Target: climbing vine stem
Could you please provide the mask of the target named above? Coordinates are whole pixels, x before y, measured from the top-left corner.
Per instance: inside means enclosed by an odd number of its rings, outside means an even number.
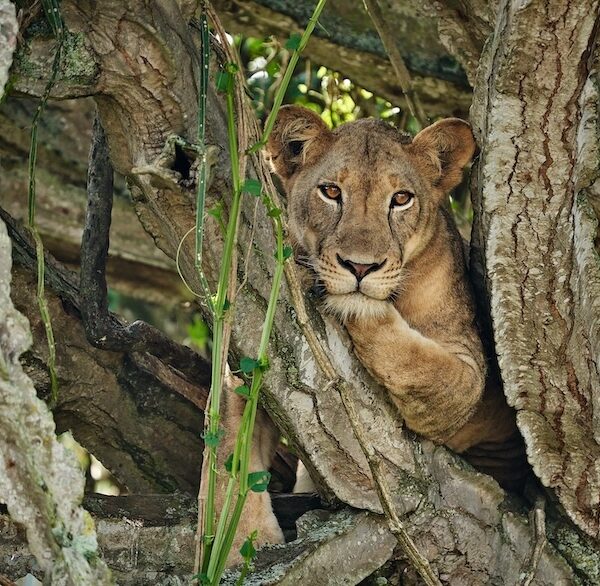
[[[37,259],[37,298],[40,315],[45,331],[48,348],[48,367],[50,378],[50,405],[54,407],[58,398],[58,380],[56,370],[56,347],[50,314],[45,296],[45,272],[44,249],[42,240],[35,223],[36,205],[36,174],[38,125],[57,77],[63,52],[65,33],[65,29],[57,0],[43,0],[42,5],[48,22],[57,41],[50,77],[35,112],[31,128],[28,171],[29,175],[28,190],[28,226],[35,243]]]

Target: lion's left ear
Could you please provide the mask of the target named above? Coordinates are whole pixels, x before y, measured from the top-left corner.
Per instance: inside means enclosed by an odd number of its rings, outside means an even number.
[[[304,107],[293,105],[283,106],[279,111],[274,127],[267,144],[267,153],[274,171],[284,182],[289,179],[303,167],[314,162],[332,140],[332,134],[318,114]]]
[[[446,193],[458,185],[461,181],[463,168],[470,162],[476,149],[476,145],[469,123],[457,118],[447,118],[439,121],[419,132],[409,147],[409,151],[415,156],[425,162],[428,176],[432,183]]]

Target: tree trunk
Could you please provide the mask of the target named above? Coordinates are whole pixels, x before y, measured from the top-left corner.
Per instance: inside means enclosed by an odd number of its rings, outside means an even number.
[[[518,411],[518,425],[526,441],[529,461],[544,485],[552,488],[571,518],[594,539],[600,537],[600,268],[598,261],[598,197],[599,193],[598,68],[597,34],[600,21],[597,1],[554,2],[500,2],[495,31],[480,60],[472,116],[481,151],[475,174],[476,239],[483,263],[498,356],[507,400]]]
[[[583,451],[591,448],[594,393],[585,386],[599,383],[589,372],[597,362],[598,343],[592,313],[594,272],[592,243],[596,227],[575,202],[576,188],[586,199],[594,196],[595,171],[583,164],[598,141],[589,115],[582,117],[576,108],[584,87],[588,97],[593,90],[581,65],[593,37],[596,12],[579,1],[544,12],[540,2],[500,4],[493,37],[486,47],[477,76],[475,120],[483,155],[477,169],[478,191],[477,250],[484,254],[500,362],[510,400],[517,407],[532,459],[541,478],[561,489],[557,493],[573,517],[594,537],[598,529],[588,522],[598,485],[590,480],[591,493],[567,488],[570,469],[553,477],[552,459],[541,465],[544,453],[564,455],[570,446]],[[194,30],[188,26],[196,3],[172,0],[142,5],[107,0],[101,4],[64,0],[61,4],[74,45],[54,91],[54,97],[94,96],[108,137],[113,163],[130,184],[136,212],[144,228],[172,259],[182,238],[194,223],[194,193],[183,180],[169,137],[173,132],[193,141],[196,115],[195,72],[197,68]],[[531,569],[538,584],[594,583],[600,581],[597,545],[550,509],[547,529],[549,542],[536,569],[529,564],[536,538],[523,504],[506,495],[491,478],[478,474],[451,453],[405,431],[384,390],[378,387],[354,358],[345,332],[334,322],[321,318],[308,295],[311,323],[340,373],[352,383],[351,395],[375,450],[385,463],[386,474],[409,533],[444,582],[515,584]],[[308,465],[324,497],[374,512],[381,511],[363,454],[358,447],[340,401],[309,350],[288,291],[285,287],[277,314],[263,397],[269,412]],[[234,369],[241,356],[255,353],[273,269],[271,224],[256,200],[245,199],[239,245],[242,288],[237,302],[230,361]],[[33,36],[24,43],[15,69],[16,89],[33,96],[42,93],[51,56],[49,41]],[[209,95],[208,141],[215,146],[209,198],[213,202],[229,193],[225,126],[220,99],[213,90]],[[214,283],[221,247],[220,230],[209,218],[206,239],[206,273]],[[470,76],[487,21],[474,12],[479,28],[466,20],[459,26],[474,31],[464,63]],[[182,269],[187,281],[197,288],[191,237],[182,245]],[[533,434],[531,420],[562,430],[563,446],[548,443],[548,433]],[[591,477],[594,452],[584,452],[572,461],[579,482],[587,463]],[[544,35],[549,23],[551,34],[544,49],[528,46],[538,39],[528,33],[534,29]],[[589,349],[587,362],[576,355],[576,344],[586,338]],[[518,261],[531,268],[524,288],[520,288],[523,271],[510,265]],[[542,384],[566,394],[535,394]],[[537,72],[527,67],[533,54],[542,60]],[[376,517],[374,532],[387,532],[385,521]],[[443,14],[449,28],[457,11]],[[595,106],[594,100],[587,97],[581,107]],[[587,398],[588,410],[584,412],[579,396]],[[536,162],[539,173],[526,176]],[[529,249],[538,237],[547,241]],[[566,231],[558,233],[557,224],[562,221]],[[575,143],[578,125],[581,148]],[[536,357],[527,350],[539,346]],[[111,415],[118,405],[107,405]]]

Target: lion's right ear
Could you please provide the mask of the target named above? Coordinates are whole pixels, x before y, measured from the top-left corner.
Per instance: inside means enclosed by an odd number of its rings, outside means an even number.
[[[440,120],[420,131],[414,138],[408,150],[421,159],[432,183],[440,188],[446,194],[459,184],[463,175],[463,169],[471,160],[477,146],[470,125],[457,117]]]
[[[330,141],[333,135],[321,118],[315,112],[299,106],[284,106],[280,110],[267,144],[267,152],[274,172],[283,180],[289,179],[299,168],[314,161]]]

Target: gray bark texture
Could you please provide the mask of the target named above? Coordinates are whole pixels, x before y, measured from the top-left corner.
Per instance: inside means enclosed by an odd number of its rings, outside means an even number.
[[[373,448],[385,464],[386,476],[407,530],[442,581],[449,584],[516,584],[533,571],[533,584],[600,583],[600,562],[597,547],[598,484],[593,477],[596,445],[592,425],[597,403],[598,311],[593,285],[598,265],[593,241],[597,230],[591,205],[576,204],[597,198],[597,152],[595,78],[585,63],[595,31],[596,10],[583,0],[553,6],[534,0],[528,3],[501,1],[497,17],[481,10],[440,6],[440,28],[462,27],[471,31],[456,50],[471,79],[475,71],[473,61],[490,30],[477,78],[474,119],[483,156],[477,168],[475,251],[484,260],[496,341],[509,401],[516,406],[535,470],[545,483],[552,486],[571,516],[590,536],[582,534],[550,507],[546,529],[548,542],[537,565],[530,564],[536,536],[524,503],[504,493],[492,479],[474,471],[458,457],[405,431],[384,390],[376,385],[353,356],[348,336],[336,323],[322,318],[308,295],[311,324],[340,374],[351,383],[351,396]],[[196,128],[196,34],[188,25],[196,3],[172,0],[149,4],[109,1],[98,4],[64,0],[61,5],[69,31],[70,44],[53,96],[61,99],[93,95],[106,131],[114,167],[127,179],[140,223],[167,256],[173,258],[182,238],[194,224],[194,195],[177,169],[169,136],[176,133],[193,142]],[[289,290],[285,286],[277,313],[263,398],[268,411],[306,463],[323,496],[377,514],[381,510],[366,461],[353,436],[341,401],[320,369],[301,330]],[[240,357],[256,352],[273,269],[271,223],[255,199],[245,199],[239,243],[241,291],[237,299],[230,360],[234,369]],[[17,91],[34,96],[42,93],[53,52],[49,39],[26,35],[14,69]],[[210,90],[207,141],[215,147],[208,206],[230,192],[225,125],[220,97]],[[204,252],[207,276],[214,283],[221,247],[219,227],[208,218]],[[187,281],[199,291],[193,263],[193,238],[185,239],[180,263]],[[373,537],[389,532],[384,518],[369,515]],[[333,574],[312,575],[312,584],[330,584]],[[355,560],[350,556],[336,565],[349,573]],[[400,2],[391,2],[385,14],[397,18]],[[531,69],[532,55],[541,61],[538,69]],[[185,577],[187,570],[178,567],[174,573]],[[286,583],[286,575],[268,583]],[[540,35],[546,47],[535,45]],[[587,398],[587,411],[578,398]]]
[[[526,441],[529,461],[545,486],[552,487],[571,518],[592,537],[600,538],[600,265],[598,261],[599,132],[598,127],[598,53],[596,46],[599,21],[598,2],[500,2],[494,31],[481,58],[471,114],[481,151],[475,177],[478,218],[475,232],[485,268],[485,282],[489,296],[497,352],[507,400],[518,411],[518,425]]]
[[[25,527],[30,550],[35,556],[41,568],[54,584],[67,586],[73,584],[97,584],[101,586],[114,583],[105,562],[99,558],[94,524],[89,514],[81,506],[84,487],[84,476],[73,455],[57,440],[52,415],[45,403],[37,397],[33,382],[24,372],[18,358],[32,343],[27,319],[15,309],[10,298],[11,248],[5,224],[0,220],[0,409],[2,416],[0,433],[0,501],[6,504],[11,517]]]
[[[5,87],[8,81],[10,67],[12,63],[13,54],[16,48],[18,27],[15,8],[13,4],[7,0],[0,0],[0,99],[2,99],[5,92]]]

